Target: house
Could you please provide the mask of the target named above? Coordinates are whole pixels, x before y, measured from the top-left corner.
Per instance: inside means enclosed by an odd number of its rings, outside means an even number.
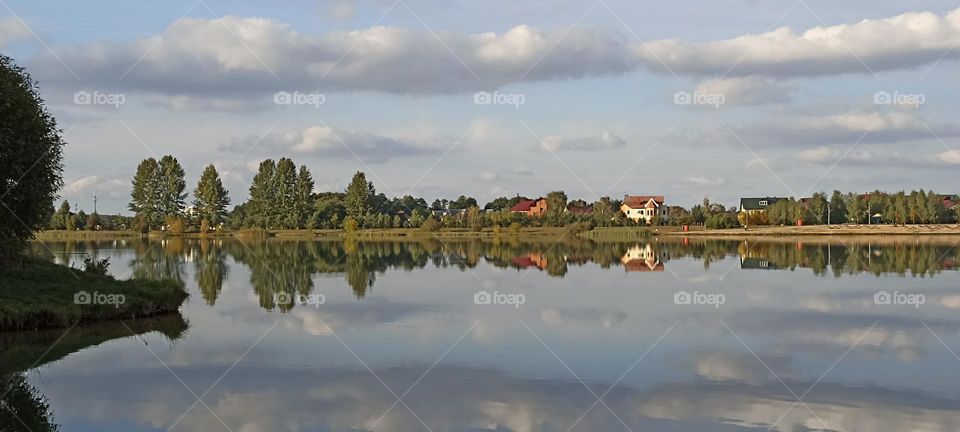
[[[778,201],[786,199],[781,197],[766,197],[762,198],[741,198],[740,202],[739,211],[740,213],[757,214],[765,213],[768,206],[773,204]]]
[[[518,202],[517,204],[510,208],[510,211],[514,213],[522,213],[528,216],[541,216],[547,211],[547,200],[541,197],[534,200],[529,200],[525,199]]]
[[[665,269],[656,252],[650,244],[644,245],[637,245],[629,249],[621,258],[621,262],[623,265],[625,272],[661,272]]]
[[[623,200],[620,210],[627,218],[637,222],[642,220],[649,225],[655,216],[659,216],[661,221],[665,220],[668,216],[668,210],[664,203],[664,196],[638,196],[626,195]]]

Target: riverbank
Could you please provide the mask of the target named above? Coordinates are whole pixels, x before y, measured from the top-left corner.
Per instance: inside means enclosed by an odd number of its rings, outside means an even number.
[[[909,225],[905,226],[883,225],[828,225],[790,226],[759,226],[747,228],[738,228],[707,230],[700,230],[687,232],[677,231],[664,231],[663,235],[698,237],[702,236],[725,237],[795,236],[827,236],[831,235],[854,236],[908,236],[951,235],[960,236],[960,226],[953,224],[941,224],[937,225]]]
[[[117,280],[109,276],[94,274],[33,258],[25,258],[22,267],[0,270],[0,331],[66,327],[78,322],[143,318],[177,311],[188,295],[181,283],[173,281],[135,280]]]

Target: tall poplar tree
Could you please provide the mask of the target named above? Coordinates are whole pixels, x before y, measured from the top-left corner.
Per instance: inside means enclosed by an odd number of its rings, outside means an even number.
[[[159,208],[161,216],[174,216],[182,214],[185,206],[186,192],[185,171],[175,157],[168,155],[164,155],[159,162],[160,176],[158,184],[160,193]]]
[[[132,182],[131,200],[127,207],[137,215],[142,215],[150,226],[158,225],[162,220],[162,216],[160,212],[159,165],[156,160],[152,158],[142,160],[137,168],[136,173]]]
[[[201,219],[207,220],[211,225],[215,226],[225,221],[227,212],[226,208],[230,203],[230,198],[215,167],[211,164],[206,167],[203,171],[194,193],[194,199],[193,203],[195,210]]]

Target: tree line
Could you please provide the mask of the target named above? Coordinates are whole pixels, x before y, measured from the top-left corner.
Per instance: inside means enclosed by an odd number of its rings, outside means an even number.
[[[65,201],[50,219],[49,227],[56,229],[86,229],[128,227],[145,232],[154,229],[170,230],[175,233],[189,231],[205,232],[211,229],[343,229],[349,231],[373,228],[418,228],[430,231],[447,228],[514,230],[524,227],[566,226],[579,223],[583,228],[646,225],[629,219],[620,211],[622,201],[605,196],[591,203],[581,199],[570,200],[564,191],[554,191],[546,194],[547,210],[541,217],[529,217],[509,209],[527,197],[497,197],[481,207],[475,198],[463,195],[453,199],[438,198],[428,204],[426,199],[409,195],[390,198],[379,192],[363,172],[356,172],[344,192],[314,192],[315,183],[307,165],[297,166],[291,158],[268,159],[261,162],[248,190],[247,199],[229,210],[231,199],[214,165],[205,167],[193,191],[192,206],[188,208],[184,168],[174,156],[166,155],[159,159],[147,158],[140,162],[132,182],[131,197],[128,207],[136,216],[129,219],[72,212]],[[950,223],[960,219],[960,206],[951,211],[944,207],[943,195],[921,190],[909,192],[856,194],[834,191],[831,196],[821,191],[806,199],[784,198],[769,205],[764,213],[739,213],[737,207],[726,207],[707,198],[692,207],[668,206],[667,218],[654,216],[651,225],[702,225],[710,229],[727,228],[745,225],[793,224],[800,220],[805,224],[882,223],[897,224],[920,223]]]

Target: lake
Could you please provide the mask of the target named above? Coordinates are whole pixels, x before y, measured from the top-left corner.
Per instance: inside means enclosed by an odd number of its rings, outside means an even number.
[[[178,317],[78,326],[68,330],[0,334],[3,379],[0,430],[125,431],[677,431],[960,431],[960,251],[956,239],[933,240],[910,237],[819,241],[653,238],[640,243],[447,241],[363,242],[272,240],[260,241],[176,239],[33,243],[33,253],[76,265],[86,256],[109,257],[113,276],[181,279],[191,295]]]

